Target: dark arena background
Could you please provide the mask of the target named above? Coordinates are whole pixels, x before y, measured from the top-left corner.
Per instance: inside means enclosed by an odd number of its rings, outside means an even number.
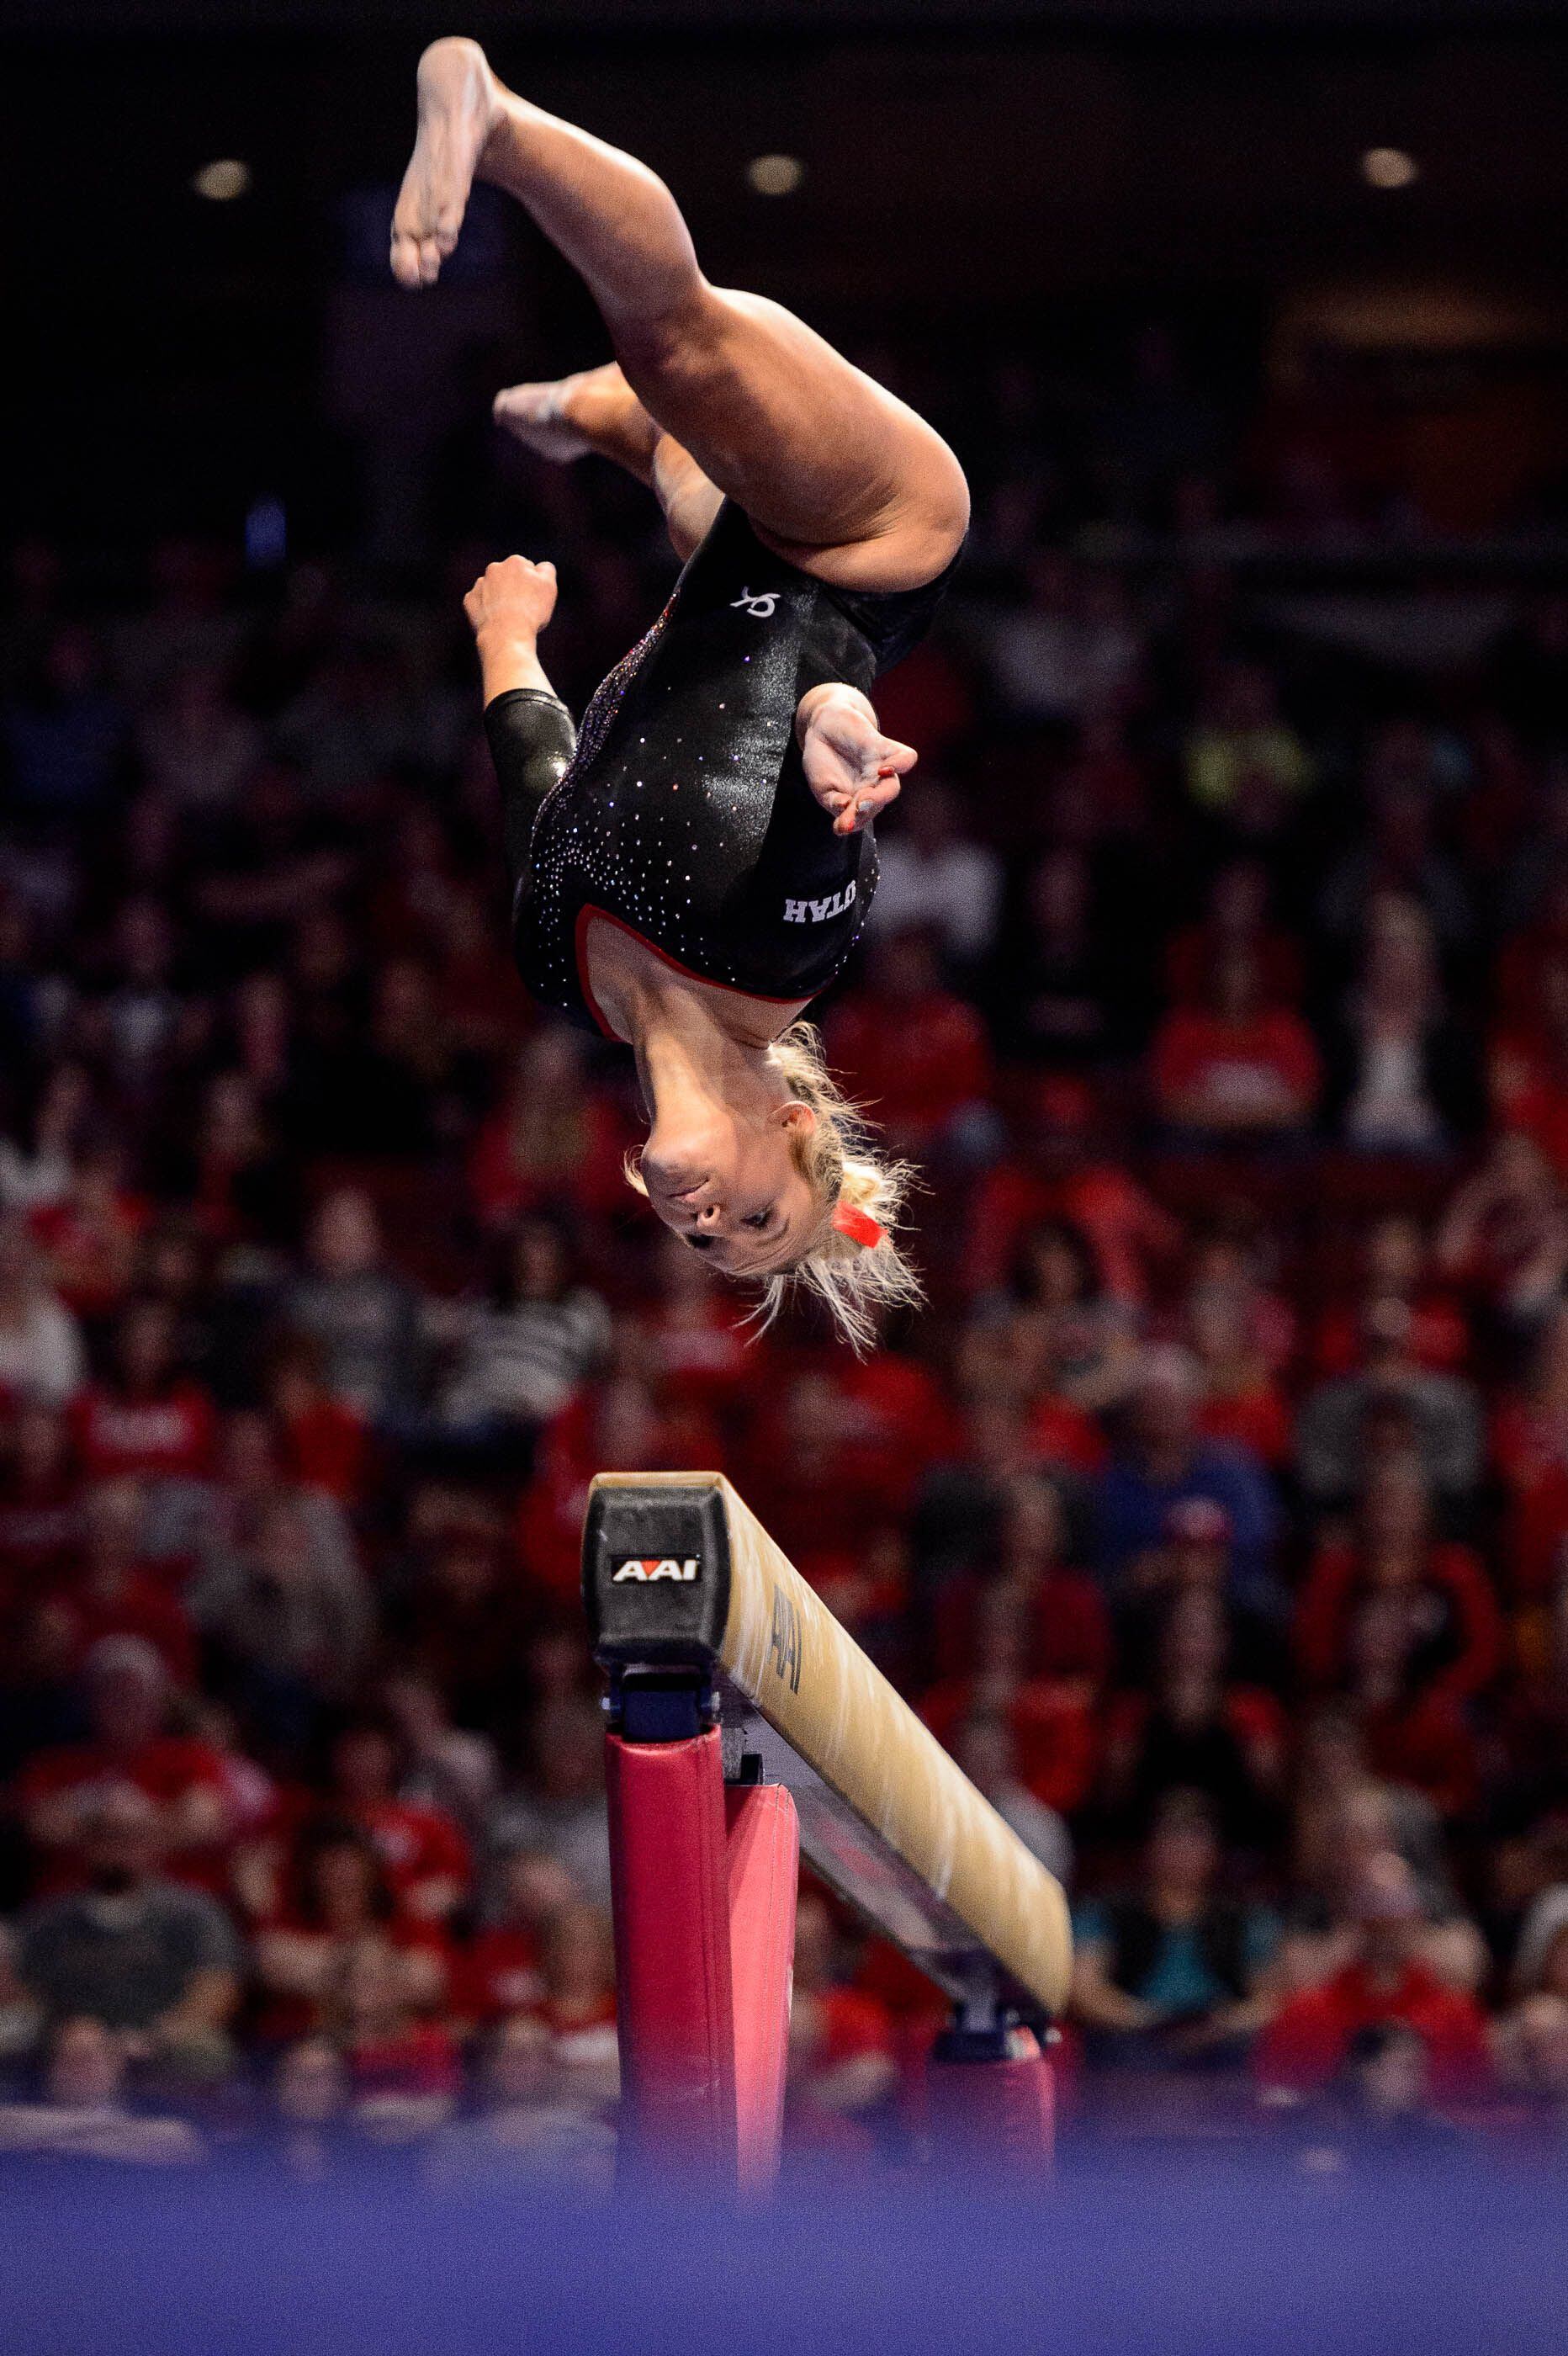
[[[1568,12],[1554,0],[537,0],[447,20],[408,0],[0,0],[5,361],[0,395],[0,2319],[16,2354],[581,2347],[1439,2351],[1560,2345],[1568,2046]],[[550,676],[574,712],[657,613],[676,575],[650,497],[599,458],[552,469],[491,424],[495,391],[607,357],[589,297],[517,208],[482,189],[438,287],[405,295],[385,260],[421,48],[449,31],[475,35],[514,89],[645,159],[677,193],[710,278],[782,299],[940,427],[970,477],[972,534],[935,631],[878,690],[880,724],[921,758],[879,834],[882,878],[865,940],[817,1010],[832,1068],[922,1173],[909,1238],[927,1293],[859,1360],[802,1308],[768,1328],[624,1183],[640,1121],[630,1058],[535,1008],[511,969],[499,811],[462,594],[512,551],[559,567]],[[1054,2174],[954,2165],[929,2100],[942,1995],[809,1872],[799,1890],[780,2195],[737,2215],[677,2167],[615,2177],[622,2104],[601,1693],[578,1586],[592,1475],[720,1470],[807,1583],[1072,1901],[1072,1991],[1054,2032]]]

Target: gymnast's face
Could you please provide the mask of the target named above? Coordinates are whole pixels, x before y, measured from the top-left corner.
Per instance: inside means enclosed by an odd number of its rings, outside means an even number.
[[[662,1220],[723,1273],[739,1276],[763,1274],[789,1265],[805,1250],[819,1219],[818,1208],[796,1159],[796,1142],[815,1126],[815,1115],[805,1104],[793,1100],[756,1116],[706,1103],[696,1116],[674,1121],[656,1119],[639,1163],[650,1201]]]

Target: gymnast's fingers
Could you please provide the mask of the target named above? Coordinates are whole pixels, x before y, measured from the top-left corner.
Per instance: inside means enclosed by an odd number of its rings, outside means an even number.
[[[867,766],[880,779],[888,776],[901,776],[913,768],[920,757],[915,748],[896,740],[879,738],[868,755]]]
[[[863,830],[896,799],[901,790],[900,776],[884,768],[874,782],[857,788],[835,820],[835,832],[845,837]]]

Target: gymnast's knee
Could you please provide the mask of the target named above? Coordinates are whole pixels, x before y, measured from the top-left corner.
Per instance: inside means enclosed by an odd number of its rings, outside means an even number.
[[[694,265],[691,271],[662,273],[655,285],[644,281],[635,313],[622,313],[611,321],[616,358],[636,391],[639,376],[672,380],[699,378],[721,360],[727,329],[720,299]]]

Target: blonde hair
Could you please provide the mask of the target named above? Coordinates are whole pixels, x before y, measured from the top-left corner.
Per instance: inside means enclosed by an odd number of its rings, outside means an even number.
[[[786,1265],[759,1273],[762,1295],[755,1316],[760,1330],[771,1324],[791,1297],[807,1291],[826,1307],[838,1333],[858,1355],[865,1355],[876,1340],[878,1312],[919,1304],[924,1297],[921,1280],[895,1238],[901,1211],[917,1173],[909,1162],[880,1159],[873,1130],[859,1108],[840,1089],[826,1064],[820,1036],[813,1025],[801,1020],[789,1027],[772,1045],[771,1059],[793,1097],[816,1115],[812,1127],[791,1132],[791,1150],[797,1168],[808,1185],[817,1215],[808,1239]],[[833,1222],[840,1206],[865,1214],[884,1231],[870,1247],[840,1231]],[[626,1178],[638,1192],[647,1193],[633,1157],[626,1162]]]

